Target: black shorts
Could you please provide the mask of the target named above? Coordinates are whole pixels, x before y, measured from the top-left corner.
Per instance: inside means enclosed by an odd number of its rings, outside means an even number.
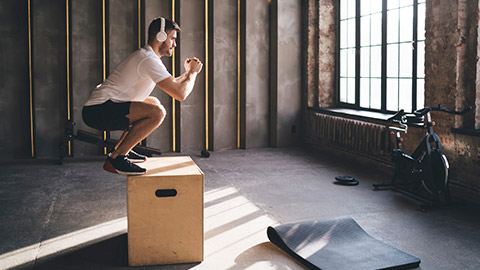
[[[125,116],[129,114],[130,106],[131,102],[117,103],[110,100],[102,104],[87,106],[83,107],[82,113],[83,121],[89,126],[96,129],[101,130],[111,131],[118,130],[129,130],[130,126],[129,119]]]

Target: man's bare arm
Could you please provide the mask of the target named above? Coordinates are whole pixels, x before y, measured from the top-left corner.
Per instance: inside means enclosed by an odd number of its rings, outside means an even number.
[[[157,86],[163,90],[168,94],[174,98],[180,101],[185,100],[192,91],[194,86],[197,75],[201,70],[203,65],[197,58],[193,58],[185,60],[185,66],[186,72],[180,76],[176,78],[170,77],[157,83]]]
[[[180,76],[176,78],[172,77],[167,78],[157,83],[157,86],[160,88],[172,97],[180,101],[185,100],[192,91],[194,86],[195,81],[198,73],[185,73]]]

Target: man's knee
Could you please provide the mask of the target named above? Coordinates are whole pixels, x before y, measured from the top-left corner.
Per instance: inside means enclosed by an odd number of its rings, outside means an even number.
[[[150,102],[145,101],[143,102],[132,102],[130,109],[130,113],[126,116],[130,119],[130,123],[134,123],[143,119],[150,119],[150,121],[154,121],[156,125],[160,125],[166,115],[166,110],[163,105],[159,104],[155,104]]]
[[[160,123],[157,124],[161,124],[161,123],[164,119],[165,118],[167,113],[165,108],[158,99],[158,98],[152,96],[148,96],[144,101],[146,103],[153,105],[155,105],[151,107],[151,112],[153,117]]]
[[[152,104],[161,106],[161,103],[158,98],[157,98],[153,96],[150,96],[146,98],[145,101],[146,102]]]
[[[163,122],[164,117],[165,118],[167,114],[167,112],[164,106],[160,104],[158,107],[160,111],[160,116]]]
[[[154,117],[157,121],[159,126],[162,123],[165,118],[167,113],[165,108],[163,105],[159,104],[152,107],[154,108],[152,111]]]

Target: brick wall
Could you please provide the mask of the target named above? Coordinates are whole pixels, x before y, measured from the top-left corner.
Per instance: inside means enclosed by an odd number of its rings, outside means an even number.
[[[432,118],[438,120],[435,130],[441,138],[445,153],[450,163],[450,177],[452,193],[458,197],[463,197],[469,200],[480,202],[480,137],[452,133],[450,128],[480,128],[480,111],[478,107],[480,103],[480,92],[475,85],[480,85],[479,73],[477,67],[479,4],[478,0],[469,1],[465,0],[427,0],[426,5],[425,78],[425,105],[432,105],[441,104],[450,109],[462,110],[469,105],[474,106],[474,111],[464,116],[454,116],[436,112],[432,112]],[[318,47],[319,57],[314,61],[308,59],[308,96],[318,96],[318,101],[313,106],[309,98],[309,107],[327,107],[335,104],[336,98],[335,79],[337,19],[336,5],[337,1],[322,0],[317,5],[309,5],[308,21],[311,29],[311,23],[316,21],[313,16],[319,16],[318,46],[314,35],[309,36],[309,49]],[[315,128],[307,122],[313,117],[314,111],[306,110],[304,120],[304,142],[328,149],[315,138]],[[406,152],[412,151],[425,134],[424,130],[412,127],[406,137]],[[371,164],[375,157],[352,153],[357,161]],[[348,149],[338,150],[329,148],[328,150],[344,156]],[[318,85],[312,83],[312,79],[318,69]]]

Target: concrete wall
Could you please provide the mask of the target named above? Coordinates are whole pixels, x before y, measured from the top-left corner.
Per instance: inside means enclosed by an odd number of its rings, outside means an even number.
[[[30,137],[31,130],[30,126],[29,91],[28,44],[28,21],[27,6],[24,1],[8,0],[0,1],[0,63],[0,109],[0,150],[3,154],[3,158],[7,159],[12,158],[25,158],[32,156]]]
[[[245,82],[245,148],[265,147],[268,146],[268,134],[269,90],[269,10],[268,1],[246,1],[245,28],[245,75],[243,78]]]
[[[75,128],[103,136],[103,132],[92,129],[85,125],[81,118],[82,108],[94,88],[128,55],[146,43],[148,25],[154,17],[175,18],[183,30],[179,35],[175,58],[162,58],[171,73],[177,76],[184,72],[183,63],[186,58],[196,56],[206,64],[203,72],[199,74],[193,93],[183,102],[177,102],[174,109],[172,98],[156,87],[152,95],[158,97],[167,110],[167,116],[163,124],[146,139],[147,145],[169,153],[175,147],[177,151],[199,151],[207,148],[207,131],[209,151],[237,148],[237,142],[241,142],[240,148],[264,147],[269,146],[270,122],[273,116],[278,125],[274,128],[280,145],[290,145],[296,140],[291,131],[292,125],[298,126],[300,89],[300,33],[300,1],[280,1],[277,19],[278,31],[289,33],[276,40],[275,47],[280,54],[290,54],[290,59],[272,59],[269,55],[271,45],[270,38],[270,1],[236,0],[208,0],[209,10],[205,15],[205,1],[169,0],[143,0],[139,10],[138,1],[124,0],[105,0],[105,15],[101,0],[76,0],[32,1],[31,7],[32,73],[32,113],[30,118],[30,104],[27,2],[5,0],[0,3],[1,24],[0,29],[1,58],[3,64],[0,68],[0,110],[2,114],[0,129],[0,148],[5,154],[1,159],[25,157],[48,158],[56,157],[59,153],[58,146],[64,137],[64,127],[69,115],[76,124]],[[75,140],[71,149],[74,156],[103,155],[103,148]],[[270,61],[277,61],[275,72],[279,74],[278,88],[272,101]],[[269,108],[273,101],[280,110],[272,116]],[[111,138],[120,138],[121,131],[110,132]],[[209,19],[209,29],[207,37],[205,16]],[[210,52],[206,60],[206,38]],[[240,34],[238,22],[239,17],[242,22]],[[242,100],[237,108],[239,93]],[[206,90],[210,96],[206,104]],[[67,29],[67,2],[69,20]],[[172,3],[176,7],[172,15]],[[207,88],[207,64],[209,76]],[[240,40],[242,44],[242,49],[237,45]],[[237,123],[242,123],[240,130]]]
[[[271,63],[271,72],[275,74],[271,78],[271,91],[275,93],[271,94],[270,114],[271,127],[270,132],[270,145],[281,147],[295,145],[299,137],[297,131],[301,125],[301,55],[300,51],[301,45],[301,40],[300,36],[301,30],[301,7],[300,2],[293,0],[289,1],[272,1],[271,16],[276,22],[271,23],[271,28],[272,36],[275,40],[271,44],[271,49],[276,52],[270,55],[275,59]]]
[[[64,73],[66,65],[66,38],[65,17],[56,15],[65,13],[65,6],[63,2],[39,1],[32,2],[32,9],[37,11],[31,15],[33,15],[33,51],[35,58],[33,65],[33,77],[35,84],[35,96],[34,100],[35,108],[35,144],[42,147],[37,147],[36,155],[41,156],[50,156],[58,154],[58,143],[64,134],[62,130],[65,123],[67,109],[66,104],[67,95],[66,90],[66,77]]]
[[[181,151],[205,149],[205,69],[197,77],[196,83],[193,91],[187,99],[181,103],[181,124],[180,128],[181,134]],[[184,0],[180,2],[180,24],[182,28],[181,37],[181,41],[179,45],[181,50],[180,58],[182,65],[186,58],[196,57],[205,63],[205,10],[204,1],[194,1]]]
[[[214,15],[213,21],[214,29],[214,64],[214,101],[214,150],[233,149],[237,147],[237,33],[237,0],[214,0]]]

